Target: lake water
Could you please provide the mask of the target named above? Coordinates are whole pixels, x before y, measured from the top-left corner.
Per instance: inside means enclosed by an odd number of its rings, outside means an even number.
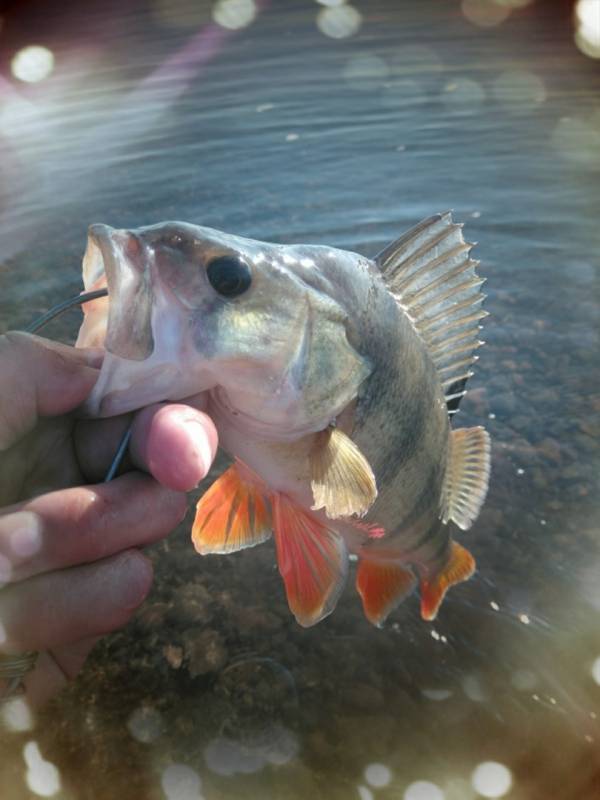
[[[127,228],[177,218],[268,241],[326,243],[372,255],[423,217],[451,208],[477,247],[488,294],[484,349],[459,417],[460,425],[485,424],[493,439],[492,481],[486,505],[474,527],[460,538],[478,559],[477,576],[451,592],[434,624],[422,622],[413,596],[378,631],[366,622],[354,591],[347,591],[334,614],[311,630],[301,629],[289,613],[270,544],[231,557],[200,559],[193,554],[188,523],[152,551],[157,577],[154,591],[132,624],[100,643],[79,679],[25,730],[5,711],[0,764],[1,797],[13,800],[50,793],[61,782],[56,797],[133,800],[286,800],[473,800],[482,796],[524,800],[589,800],[600,797],[600,512],[598,496],[600,411],[599,305],[600,63],[575,49],[570,3],[492,4],[464,0],[355,0],[354,6],[275,0],[271,2],[106,2],[11,4],[0,34],[0,330],[24,326],[43,310],[80,289],[80,263],[88,224],[96,221]],[[29,44],[42,44],[55,54],[54,72],[45,80],[27,85],[9,74],[12,54]],[[28,789],[23,750],[33,742],[54,767]],[[79,322],[76,312],[47,330],[49,335],[70,340]]]

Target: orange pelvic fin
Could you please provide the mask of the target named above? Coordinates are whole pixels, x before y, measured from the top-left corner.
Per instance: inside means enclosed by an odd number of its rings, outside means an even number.
[[[362,557],[359,563],[356,578],[356,588],[362,599],[364,613],[368,620],[375,625],[381,626],[387,617],[416,586],[416,578],[410,568],[390,563],[372,561]]]
[[[270,536],[272,531],[270,507],[261,488],[251,480],[249,471],[237,462],[227,469],[212,485],[200,499],[196,508],[196,514],[192,530],[192,540],[197,551],[201,554],[225,554],[256,545],[267,540]]]
[[[422,578],[420,583],[421,603],[421,615],[423,619],[430,621],[435,619],[443,599],[447,591],[451,586],[469,579],[475,571],[476,566],[475,561],[470,552],[456,542],[452,542],[449,560],[443,570],[431,579]]]
[[[284,581],[289,607],[300,625],[307,627],[315,624],[333,611],[345,582],[348,562],[346,548],[342,537],[315,518],[312,514],[280,493],[272,496],[274,526],[273,526],[279,570]]]

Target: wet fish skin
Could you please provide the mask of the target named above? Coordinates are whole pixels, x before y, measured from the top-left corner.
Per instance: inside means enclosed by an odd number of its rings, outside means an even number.
[[[361,556],[357,582],[368,618],[377,625],[420,580],[424,617],[433,617],[448,586],[469,576],[475,566],[469,554],[453,542],[448,524],[451,507],[462,520],[476,516],[487,485],[489,450],[486,434],[476,432],[462,438],[463,448],[454,447],[442,379],[448,377],[443,358],[456,358],[451,348],[428,343],[441,330],[461,331],[463,306],[477,318],[480,296],[470,261],[460,263],[466,245],[448,215],[430,218],[400,240],[377,262],[358,254],[323,246],[268,244],[185,223],[164,223],[132,231],[117,231],[101,226],[92,229],[84,266],[86,288],[100,280],[105,267],[110,296],[104,368],[87,407],[92,415],[113,415],[159,400],[176,400],[205,391],[222,445],[239,463],[200,502],[193,540],[201,553],[224,552],[262,542],[274,525],[278,558],[292,610],[301,624],[313,624],[332,611],[345,580],[348,550]],[[333,503],[348,481],[369,496],[366,516],[365,497],[348,496],[357,513],[339,516],[329,508],[314,508],[315,449],[327,443],[325,478],[331,474]],[[250,288],[236,297],[221,297],[208,280],[208,265],[225,257],[239,261],[251,274]],[[89,319],[82,327],[78,343],[84,346],[99,322]],[[393,292],[399,278],[414,291]],[[322,438],[334,425],[339,434]],[[431,307],[438,313],[428,317],[422,311]],[[468,352],[470,331],[461,346]],[[344,434],[353,444],[342,448]],[[209,521],[201,518],[210,505]]]

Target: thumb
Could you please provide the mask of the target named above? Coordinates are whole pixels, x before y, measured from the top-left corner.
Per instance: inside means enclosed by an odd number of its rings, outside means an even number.
[[[68,412],[80,405],[90,392],[97,379],[102,356],[99,350],[77,349],[28,334],[17,332],[11,332],[0,336],[0,375],[2,379],[2,390],[0,394],[0,451],[4,450],[34,427],[40,416],[54,416]]]

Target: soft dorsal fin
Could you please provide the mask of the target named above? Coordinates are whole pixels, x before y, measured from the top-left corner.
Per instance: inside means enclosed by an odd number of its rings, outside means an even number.
[[[484,297],[479,288],[484,281],[475,272],[478,262],[468,257],[473,244],[463,241],[462,226],[453,222],[450,212],[433,216],[423,221],[386,248],[374,259],[382,272],[385,282],[425,343],[438,370],[450,413],[455,413],[461,398],[465,393],[464,384],[472,374],[471,367],[478,357],[473,352],[484,343],[479,340],[480,322],[488,313],[480,307]]]
[[[330,518],[348,517],[354,514],[362,516],[367,512],[377,497],[376,480],[370,465],[357,446],[349,437],[338,428],[329,428],[316,434],[310,457],[311,483],[314,498],[313,511],[324,507],[326,515]]]
[[[445,523],[452,519],[462,530],[468,529],[477,517],[486,496],[490,471],[490,437],[483,427],[474,427],[454,430],[450,432],[448,457],[443,489],[443,500],[442,519]]]

